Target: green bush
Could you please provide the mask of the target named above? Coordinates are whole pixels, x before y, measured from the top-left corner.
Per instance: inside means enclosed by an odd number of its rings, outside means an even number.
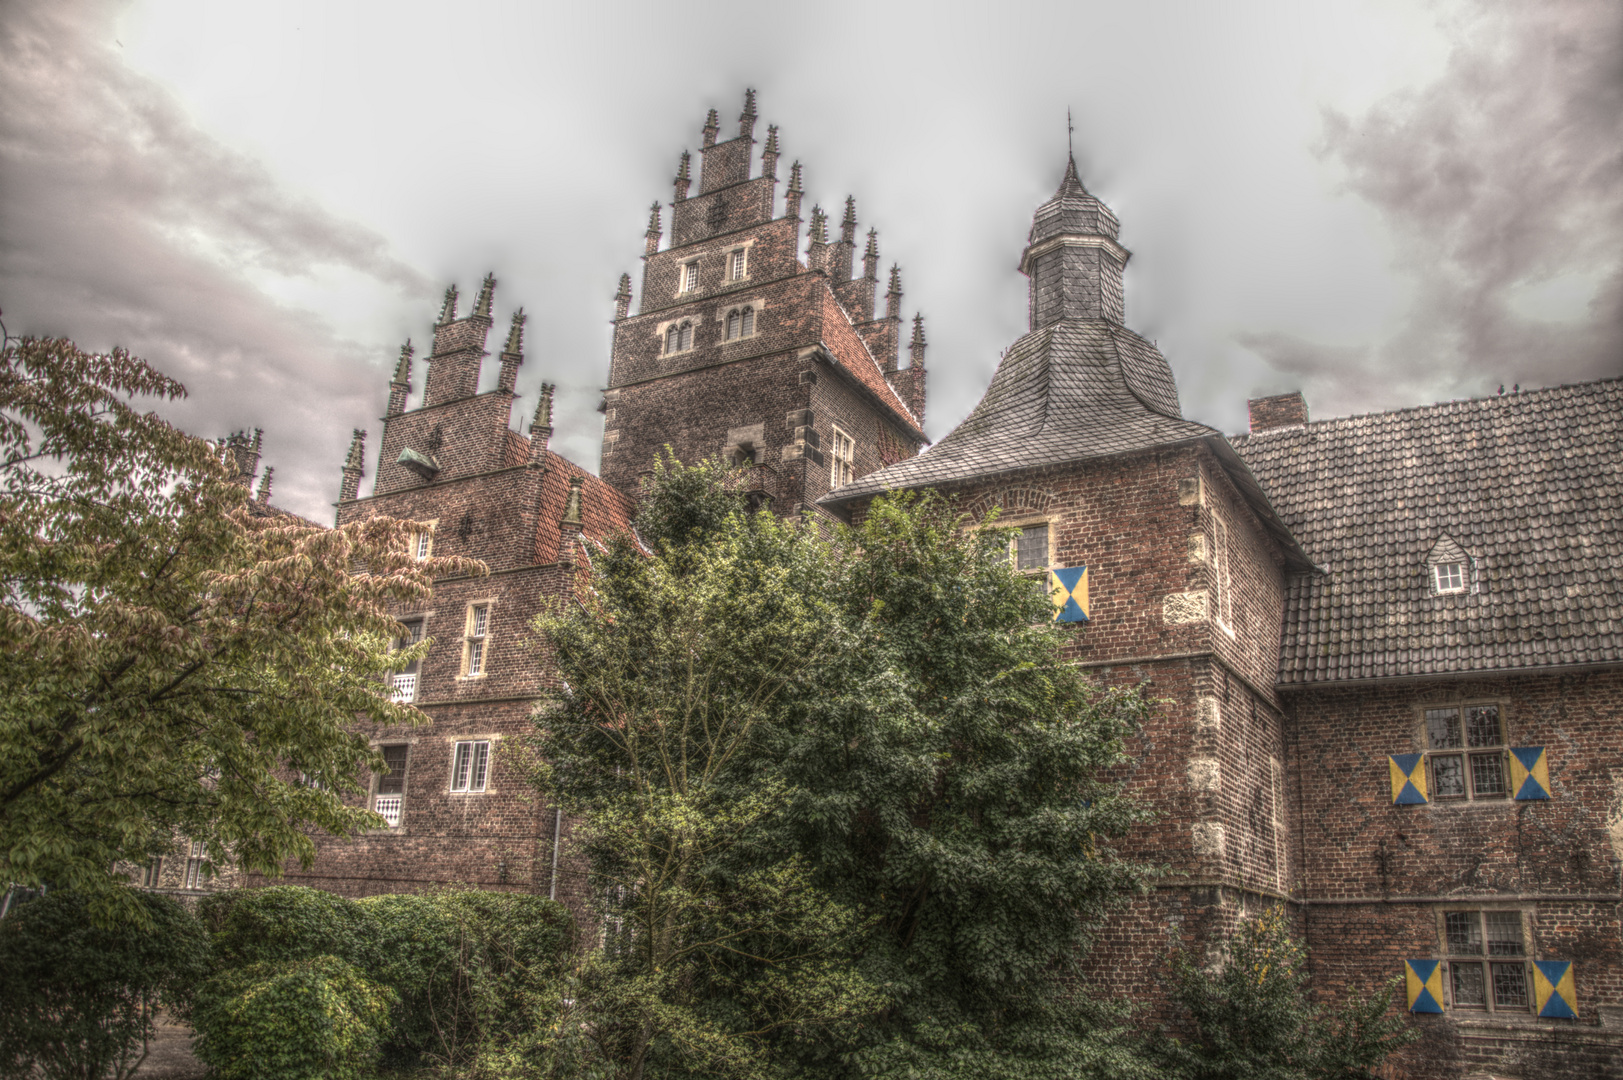
[[[218,1080],[349,1080],[360,1077],[374,1064],[396,995],[364,978],[355,966],[332,955],[299,960],[259,962],[220,973],[198,990],[193,1015],[196,1057],[212,1068]]]
[[[200,905],[200,917],[211,927],[215,955],[222,967],[233,968],[255,963],[304,960],[320,956],[336,956],[370,971],[375,963],[370,940],[372,935],[366,914],[356,902],[321,890],[298,886],[275,886],[240,890],[205,899]]]
[[[142,920],[110,929],[93,925],[84,898],[58,890],[16,909],[0,922],[0,1077],[28,1077],[36,1067],[45,1077],[128,1077],[146,1056],[155,1011],[161,1004],[184,1016],[191,1005],[191,991],[208,972],[209,948],[203,926],[182,905],[165,896],[135,892],[130,900]]]
[[[538,1007],[555,994],[564,958],[572,940],[571,923],[565,907],[535,895],[445,889],[431,894],[376,896],[358,902],[369,919],[370,976],[400,993],[385,1053],[391,1063],[410,1065],[426,1057],[451,1066],[465,1064],[489,1047],[509,1045],[533,1026]]]

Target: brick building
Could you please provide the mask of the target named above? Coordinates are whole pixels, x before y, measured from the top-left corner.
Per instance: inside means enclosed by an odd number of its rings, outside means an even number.
[[[1030,331],[1011,344],[978,407],[925,453],[925,335],[916,318],[902,368],[901,277],[892,266],[880,314],[877,234],[862,236],[848,198],[835,242],[818,206],[801,236],[802,171],[796,162],[779,199],[777,130],[769,127],[756,170],[754,95],[747,96],[737,136],[721,142],[715,111],[704,125],[696,193],[686,153],[677,172],[668,238],[659,203],[651,212],[638,308],[622,277],[604,411],[601,479],[549,450],[551,394],[546,389],[527,437],[510,428],[524,320],[514,315],[495,391],[476,393],[495,297],[491,278],[461,319],[454,288],[440,313],[420,404],[407,410],[413,354],[404,348],[390,392],[373,494],[361,497],[362,434],[345,465],[338,520],[379,512],[435,523],[420,549],[471,555],[491,564],[489,579],[442,581],[425,608],[401,613],[407,636],[432,636],[430,657],[396,684],[434,719],[427,729],[375,733],[394,771],[372,780],[371,803],[394,823],[353,843],[326,842],[315,867],[289,877],[351,893],[404,890],[451,880],[572,895],[563,818],[522,789],[511,756],[547,674],[525,634],[537,606],[565,594],[594,541],[628,525],[640,479],[665,444],[686,461],[716,455],[751,464],[751,497],[778,512],[856,520],[883,490],[935,487],[1021,531],[1013,554],[1022,569],[1064,586],[1074,659],[1104,681],[1143,684],[1167,703],[1139,739],[1131,784],[1160,814],[1126,846],[1173,872],[1112,922],[1092,960],[1092,977],[1113,994],[1154,1000],[1154,971],[1171,943],[1207,948],[1259,906],[1284,903],[1309,947],[1316,987],[1332,997],[1404,975],[1424,1040],[1397,1062],[1404,1075],[1623,1076],[1623,723],[1623,382],[1613,380],[1361,417],[1311,422],[1300,394],[1251,402],[1251,433],[1236,438],[1183,418],[1172,371],[1156,347],[1126,328],[1118,222],[1068,165],[1058,191],[1037,210],[1020,268],[1030,279]]]

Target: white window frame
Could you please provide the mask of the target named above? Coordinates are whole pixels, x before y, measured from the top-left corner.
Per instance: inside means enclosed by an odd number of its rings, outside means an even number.
[[[411,761],[411,743],[389,743],[376,746],[380,753],[399,746],[404,752],[398,791],[383,792],[382,788],[386,773],[373,773],[371,802],[373,811],[384,817],[388,827],[392,829],[398,828],[403,820],[404,800],[409,788],[409,773]]]
[[[1433,590],[1436,594],[1445,595],[1463,593],[1468,590],[1471,577],[1469,563],[1453,561],[1431,564]]]
[[[200,841],[190,841],[187,863],[185,869],[182,887],[186,889],[197,889],[207,880],[205,873],[208,858],[206,844]]]
[[[428,529],[412,532],[410,539],[410,551],[415,561],[423,561],[432,556],[433,542],[433,532],[438,520],[426,522]]]
[[[746,280],[748,276],[748,249],[744,246],[728,252],[728,279],[733,282]]]
[[[469,602],[466,612],[462,665],[462,678],[483,678],[489,673],[489,647],[491,624],[494,608],[494,600],[487,599]]]
[[[142,888],[155,888],[159,886],[165,861],[165,856],[155,856],[146,864],[142,868]]]
[[[1503,1012],[1524,1015],[1531,1013],[1536,1006],[1532,975],[1530,968],[1533,951],[1527,912],[1520,908],[1466,906],[1442,907],[1438,910],[1438,931],[1445,965],[1444,984],[1449,1007],[1463,1012],[1488,1013]],[[1517,923],[1519,952],[1493,954],[1488,922],[1489,915],[1513,915]],[[1456,966],[1481,965],[1483,999],[1481,1003],[1461,1003],[1457,1000],[1456,981],[1459,977]],[[1523,1000],[1521,1004],[1500,1004],[1495,976],[1499,967],[1521,970]],[[1469,916],[1476,932],[1476,951],[1456,945],[1449,935],[1449,920],[1450,916]]]
[[[677,295],[685,295],[698,291],[699,260],[693,259],[680,264]]]
[[[856,479],[855,466],[855,440],[836,423],[832,428],[829,451],[831,469],[830,478],[831,487],[836,489]]]
[[[410,703],[416,700],[421,662],[413,661],[403,670],[391,673],[391,700],[397,703]],[[425,618],[418,618],[409,620],[401,620],[401,625],[412,630],[411,636],[403,640],[399,647],[405,648],[420,642],[424,636]]]
[[[453,743],[450,790],[455,793],[482,793],[488,791],[491,739],[476,740],[458,740]]]

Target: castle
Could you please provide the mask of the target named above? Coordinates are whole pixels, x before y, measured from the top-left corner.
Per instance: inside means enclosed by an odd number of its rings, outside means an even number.
[[[758,156],[753,93],[733,138],[722,140],[715,110],[704,125],[696,187],[684,152],[665,233],[661,204],[651,210],[637,310],[628,274],[618,289],[599,476],[550,450],[552,391],[545,386],[526,435],[511,428],[525,317],[513,314],[493,391],[476,392],[494,316],[493,277],[463,316],[453,287],[436,322],[420,398],[409,408],[415,358],[408,342],[393,374],[371,493],[360,431],[343,466],[338,521],[382,514],[432,523],[415,549],[483,559],[489,577],[442,580],[423,607],[401,612],[402,639],[433,638],[427,660],[395,676],[395,691],[433,718],[426,728],[373,733],[390,772],[372,778],[366,800],[390,825],[353,841],[323,840],[316,865],[287,879],[356,895],[456,882],[535,891],[578,903],[585,881],[568,853],[569,820],[523,785],[519,758],[532,704],[552,679],[527,626],[542,602],[564,595],[597,542],[630,524],[639,482],[665,444],[683,458],[746,461],[753,505],[855,522],[884,490],[934,487],[1020,531],[1010,558],[1060,587],[1076,662],[1104,682],[1142,685],[1167,702],[1136,741],[1132,789],[1159,812],[1125,847],[1174,871],[1119,913],[1090,955],[1091,977],[1110,994],[1153,1002],[1156,970],[1169,945],[1218,943],[1246,913],[1281,902],[1308,946],[1315,988],[1333,998],[1401,979],[1424,1040],[1394,1060],[1401,1075],[1623,1076],[1623,463],[1623,381],[1612,380],[1316,422],[1298,393],[1250,402],[1250,433],[1232,437],[1183,417],[1172,370],[1154,345],[1127,329],[1118,220],[1067,164],[1059,189],[1036,212],[1019,269],[1030,279],[1030,331],[1010,345],[980,403],[949,435],[923,453],[926,388],[924,323],[913,320],[904,368],[901,274],[890,268],[881,314],[879,248],[847,199],[836,240],[818,206],[802,236],[802,168],[795,162],[780,197],[778,130],[770,127]]]

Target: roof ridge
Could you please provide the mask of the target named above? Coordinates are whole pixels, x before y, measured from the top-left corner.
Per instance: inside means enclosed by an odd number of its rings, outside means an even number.
[[[1623,384],[1623,376],[1613,376],[1527,389],[1501,394],[1491,394],[1478,397],[1456,398],[1424,404],[1310,420],[1303,423],[1256,431],[1238,433],[1228,438],[1248,439],[1259,438],[1277,433],[1296,432],[1322,425],[1326,426],[1354,421],[1398,416],[1404,414],[1484,403],[1508,402],[1514,399],[1523,399],[1533,395],[1542,395],[1557,391],[1610,383]]]

